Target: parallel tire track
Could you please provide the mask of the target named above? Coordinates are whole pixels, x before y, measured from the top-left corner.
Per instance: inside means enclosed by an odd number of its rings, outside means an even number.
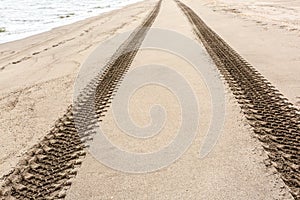
[[[159,1],[152,11],[143,22],[118,49],[104,68],[86,87],[73,105],[69,106],[66,113],[61,118],[56,121],[55,125],[45,137],[37,144],[32,147],[23,157],[11,173],[3,177],[4,181],[0,191],[0,199],[9,199],[13,198],[20,199],[57,199],[64,198],[66,194],[66,190],[71,186],[71,178],[76,176],[77,170],[86,154],[85,150],[86,146],[84,141],[91,139],[90,137],[93,133],[93,128],[104,114],[111,101],[112,97],[134,58],[144,38],[159,12],[161,1]]]
[[[194,31],[203,44],[215,63],[218,69],[228,84],[239,104],[249,123],[252,127],[258,138],[262,143],[264,148],[268,153],[270,160],[281,176],[284,182],[289,186],[291,193],[295,199],[300,199],[300,121],[300,115],[298,110],[276,89],[253,67],[248,63],[200,19],[195,12],[181,2],[176,1],[178,5],[185,14],[190,22],[194,26]]]

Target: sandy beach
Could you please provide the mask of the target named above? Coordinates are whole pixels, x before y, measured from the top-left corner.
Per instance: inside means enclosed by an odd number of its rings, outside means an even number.
[[[100,162],[88,151],[77,171],[77,175],[70,180],[72,184],[63,191],[66,199],[294,199],[289,188],[276,170],[243,113],[228,84],[222,79],[224,86],[225,100],[223,104],[226,109],[223,128],[214,148],[205,158],[199,159],[199,151],[209,129],[211,117],[213,115],[210,91],[205,81],[188,62],[176,55],[151,49],[137,51],[129,69],[128,74],[142,66],[152,63],[167,66],[181,75],[188,83],[197,98],[197,105],[200,111],[196,137],[180,158],[170,165],[154,172],[134,174],[118,171],[106,166]],[[5,175],[15,168],[28,149],[40,142],[49,132],[56,120],[62,116],[73,102],[74,84],[83,64],[92,52],[103,42],[124,32],[131,31],[140,25],[156,5],[157,1],[147,0],[123,8],[20,40],[0,45],[0,126],[1,134],[0,147],[2,153],[0,157],[0,183],[5,184]],[[252,4],[236,0],[227,1],[219,0],[183,0],[184,3],[194,10],[205,23],[256,69],[296,107],[300,108],[300,25],[300,4],[295,1],[281,1],[269,0],[262,5],[259,1],[251,0]],[[115,145],[129,152],[147,153],[155,151],[167,145],[174,139],[183,119],[179,116],[182,112],[178,99],[167,88],[154,84],[137,89],[130,100],[128,109],[132,120],[142,128],[152,123],[150,109],[157,104],[163,107],[167,117],[159,134],[144,140],[128,136],[116,123],[113,109],[114,100],[100,123],[105,136]],[[152,25],[153,28],[164,29],[178,33],[196,43],[200,44],[188,19],[175,2],[170,0],[163,0],[159,12]],[[205,64],[214,68],[215,73],[219,73],[211,57],[202,45],[203,52],[199,56]],[[112,49],[117,49],[120,43],[112,44]],[[105,65],[106,60],[100,60],[99,66]],[[194,121],[192,115],[184,120]],[[145,76],[155,77],[157,72]],[[125,74],[124,83],[136,80],[126,80]],[[117,93],[123,92],[121,86]],[[147,41],[147,34],[142,45]]]

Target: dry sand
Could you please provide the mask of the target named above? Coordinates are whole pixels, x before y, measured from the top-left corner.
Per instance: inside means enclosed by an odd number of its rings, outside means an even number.
[[[204,0],[202,4],[197,1],[191,0],[183,0],[188,5],[193,5],[192,7],[207,24],[216,32],[232,47],[259,71],[295,105],[300,107],[300,88],[299,79],[300,73],[299,71],[300,61],[300,3],[296,1],[292,1],[268,0],[263,2],[259,1],[251,1],[233,0],[229,1],[217,0]],[[285,20],[285,24],[291,26],[296,23],[295,31],[282,26],[281,21],[272,21],[273,15]],[[256,17],[262,7],[260,4],[266,4],[269,9],[264,12],[264,17]],[[254,14],[247,14],[249,5],[252,5],[251,9]],[[239,10],[238,14],[227,9],[233,8]],[[282,13],[276,13],[277,9],[286,8]],[[296,20],[285,19],[286,15],[289,15]],[[250,2],[256,2],[257,6]],[[292,9],[295,11],[288,11]]]
[[[198,133],[192,145],[178,161],[168,167],[152,173],[135,175],[115,171],[101,164],[88,154],[68,193],[67,199],[231,199],[292,199],[283,182],[274,173],[274,169],[265,167],[266,156],[244,119],[237,104],[227,89],[226,94],[226,117],[223,131],[213,151],[204,159],[199,159],[198,154],[206,132],[211,114],[211,108],[208,91],[203,80],[195,74],[191,66],[172,55],[150,51],[140,51],[132,65],[133,69],[150,62],[154,62],[171,66],[188,80],[200,100],[199,106],[202,110]],[[65,110],[72,100],[73,84],[81,64],[100,42],[124,31],[132,29],[139,25],[155,2],[146,1],[122,9],[66,26],[22,40],[0,45],[0,104],[1,116],[0,120],[1,140],[0,175],[6,174],[16,163],[21,155],[47,133],[54,122]],[[300,51],[299,47],[300,41],[299,33],[294,30],[289,32],[278,26],[255,22],[257,16],[245,18],[229,11],[218,9],[216,1],[207,1],[186,0],[182,2],[192,7],[207,24],[254,66],[293,103],[299,105],[300,95],[299,77]],[[165,107],[168,118],[161,134],[143,142],[127,137],[114,123],[111,109],[103,120],[103,130],[114,143],[130,151],[145,152],[152,151],[166,144],[171,140],[180,120],[180,107],[172,94],[164,88],[154,85],[140,89],[133,97],[129,108],[133,119],[141,126],[150,122],[148,110],[155,102]],[[193,39],[192,29],[187,20],[173,1],[165,0],[153,26],[173,30]]]
[[[148,12],[148,6],[154,3],[148,2],[144,4],[136,4],[128,7],[130,12],[125,11],[128,9],[114,11],[103,15],[69,25],[57,28],[49,32],[44,33],[21,40],[0,45],[1,58],[0,63],[1,68],[0,73],[0,107],[1,153],[0,161],[1,167],[0,172],[0,176],[7,173],[15,165],[22,153],[35,144],[48,132],[58,117],[62,116],[66,109],[72,102],[73,86],[81,65],[87,57],[97,46],[102,41],[107,39],[120,32],[133,29],[138,25]],[[23,60],[16,64],[11,64],[20,60]],[[32,54],[39,51],[39,54],[34,55]]]

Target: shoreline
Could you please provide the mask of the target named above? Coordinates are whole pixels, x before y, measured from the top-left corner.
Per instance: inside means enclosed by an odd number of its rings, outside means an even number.
[[[42,30],[38,30],[20,33],[18,34],[13,34],[3,35],[3,37],[7,37],[9,39],[3,39],[3,42],[0,42],[0,45],[3,44],[20,40],[25,39],[32,36],[38,35],[42,33],[50,31],[57,28],[73,24],[80,21],[87,20],[87,19],[99,16],[103,14],[111,12],[115,10],[119,10],[131,5],[142,2],[144,0],[137,0],[139,1],[128,3],[130,4],[119,6],[114,7],[109,6],[110,7],[106,8],[107,6],[105,6],[101,12],[96,14],[94,13],[93,15],[87,16],[82,15],[81,17],[76,15],[75,13],[71,13],[70,15],[67,15],[68,21],[64,21],[62,22],[58,21],[54,22],[53,23],[52,25],[48,27],[43,24],[38,25],[42,27],[43,27]],[[0,35],[8,33],[7,28],[8,27],[3,27],[3,31],[4,30],[2,34],[0,32]],[[78,17],[76,19],[72,19],[71,17],[75,17],[74,16]]]

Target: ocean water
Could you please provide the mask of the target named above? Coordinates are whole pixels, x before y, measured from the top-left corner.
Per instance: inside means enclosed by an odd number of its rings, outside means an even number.
[[[136,2],[141,1],[142,0],[0,0],[0,43],[3,43],[23,38],[49,30],[56,27],[68,24],[90,17],[98,15],[102,13],[117,9]]]

